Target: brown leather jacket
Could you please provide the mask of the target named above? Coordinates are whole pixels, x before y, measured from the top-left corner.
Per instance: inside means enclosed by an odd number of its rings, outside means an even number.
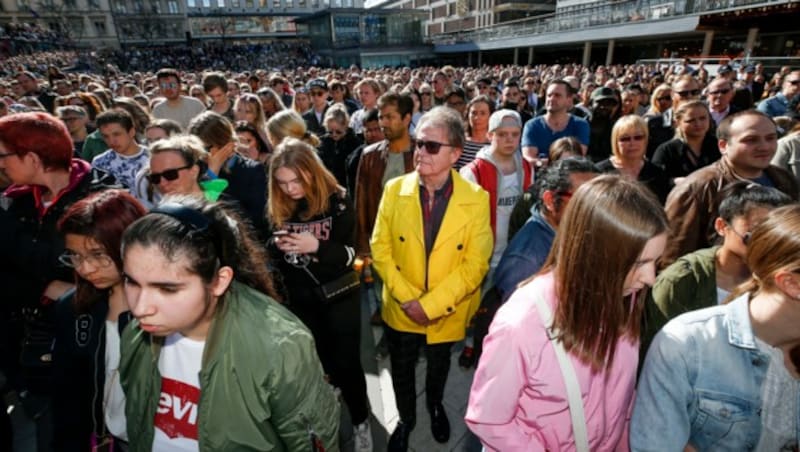
[[[369,243],[378,211],[379,204],[383,193],[383,178],[387,163],[389,150],[389,143],[386,139],[365,148],[358,165],[355,190],[356,226],[356,251],[358,256],[370,255],[370,248]],[[413,152],[413,139],[412,146],[404,155],[405,167],[405,172],[409,173],[414,169]]]
[[[663,269],[683,255],[712,245],[716,234],[713,223],[718,214],[719,201],[716,195],[728,184],[741,180],[750,181],[737,175],[724,156],[716,162],[689,175],[686,180],[678,184],[670,193],[665,207],[670,226],[669,236],[665,250],[658,266]],[[764,170],[764,174],[769,177],[777,189],[787,194],[794,200],[798,200],[798,184],[789,172],[776,166],[770,166]]]

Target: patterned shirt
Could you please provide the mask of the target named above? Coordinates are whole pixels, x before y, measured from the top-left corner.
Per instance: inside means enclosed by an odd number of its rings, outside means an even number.
[[[105,171],[113,175],[117,181],[130,190],[135,187],[136,175],[142,168],[149,165],[149,154],[145,146],[139,146],[139,152],[131,156],[124,156],[110,149],[96,156],[92,161],[92,166]]]

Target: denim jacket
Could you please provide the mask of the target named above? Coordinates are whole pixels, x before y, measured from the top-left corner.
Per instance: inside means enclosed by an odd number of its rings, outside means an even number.
[[[741,451],[754,449],[758,443],[761,429],[762,386],[769,364],[769,355],[758,350],[749,315],[749,296],[743,295],[728,304],[686,313],[669,322],[656,337],[649,350],[641,376],[631,426],[630,444],[633,451],[682,451],[688,443],[700,451]],[[785,394],[796,398],[800,394]]]

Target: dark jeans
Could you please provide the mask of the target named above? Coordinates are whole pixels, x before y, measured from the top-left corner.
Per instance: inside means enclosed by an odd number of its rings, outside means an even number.
[[[450,366],[450,356],[453,343],[426,344],[426,335],[420,334],[401,332],[386,326],[385,333],[389,349],[392,372],[393,387],[401,421],[405,424],[413,427],[416,420],[416,393],[415,371],[420,347],[424,347],[427,362],[426,385],[426,401],[428,408],[435,404],[441,403],[443,399],[445,386]]]
[[[317,351],[325,372],[329,375],[331,384],[340,389],[354,425],[359,424],[367,420],[369,414],[367,397],[366,380],[360,358],[361,312],[360,293],[356,291],[342,300],[328,305],[317,298],[312,290],[296,289],[289,288],[291,303],[289,307],[311,331],[314,337]]]

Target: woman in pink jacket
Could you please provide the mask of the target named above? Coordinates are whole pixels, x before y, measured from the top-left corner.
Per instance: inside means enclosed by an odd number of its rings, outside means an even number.
[[[567,207],[550,254],[541,272],[521,285],[496,315],[484,344],[484,350],[473,382],[466,417],[467,425],[480,439],[487,451],[607,451],[628,450],[627,432],[632,406],[638,357],[639,329],[645,289],[655,281],[655,263],[665,246],[667,222],[660,203],[640,184],[614,176],[602,176],[582,185],[574,194]]]

